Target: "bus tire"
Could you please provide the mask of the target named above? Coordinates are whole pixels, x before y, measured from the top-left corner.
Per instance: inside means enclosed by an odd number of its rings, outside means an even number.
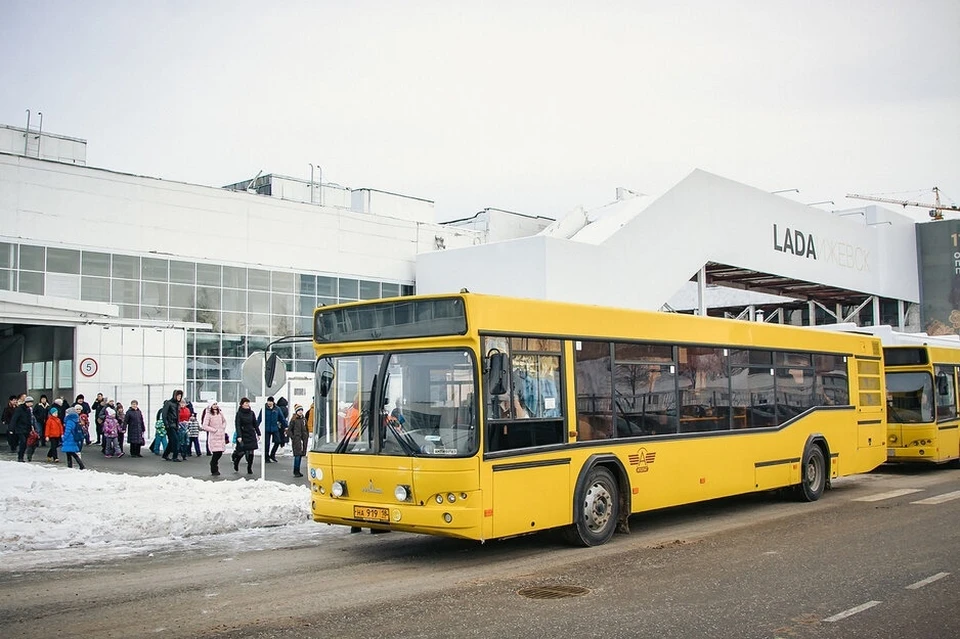
[[[803,454],[801,466],[801,481],[797,489],[797,496],[802,501],[811,502],[816,501],[822,496],[827,482],[825,457],[822,448],[815,444],[809,444]]]
[[[595,466],[589,470],[585,480],[578,488],[574,503],[574,524],[566,529],[566,536],[569,542],[586,547],[601,545],[610,540],[618,525],[620,501],[617,481],[611,472],[603,466]]]

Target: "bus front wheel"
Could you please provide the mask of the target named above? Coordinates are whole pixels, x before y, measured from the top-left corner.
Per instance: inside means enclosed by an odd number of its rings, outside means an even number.
[[[576,492],[574,506],[574,524],[567,529],[567,538],[571,543],[588,547],[601,545],[607,542],[615,532],[619,515],[619,492],[616,480],[609,470],[601,466],[594,466]]]
[[[801,501],[814,502],[822,496],[826,483],[826,465],[823,451],[817,444],[810,444],[805,451],[802,458],[801,473],[801,481],[797,490],[797,495]]]

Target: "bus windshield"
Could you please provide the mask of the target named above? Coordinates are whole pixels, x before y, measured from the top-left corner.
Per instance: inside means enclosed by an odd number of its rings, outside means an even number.
[[[317,398],[325,397],[319,381],[325,379],[328,386],[325,401],[320,402],[313,446],[313,451],[352,454],[407,456],[470,456],[477,452],[479,440],[477,426],[475,362],[469,350],[454,350],[405,352],[382,352],[322,358],[318,361],[317,376],[318,381]]]
[[[934,403],[932,377],[929,373],[921,372],[886,373],[886,382],[888,413],[888,423],[917,423],[932,422],[934,418]]]

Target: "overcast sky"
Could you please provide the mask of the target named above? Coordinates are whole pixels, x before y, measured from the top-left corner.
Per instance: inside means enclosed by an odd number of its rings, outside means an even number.
[[[260,170],[309,178],[309,162],[322,165],[324,181],[393,191],[435,200],[439,219],[466,217],[487,206],[558,218],[579,204],[592,208],[613,200],[615,186],[657,195],[698,167],[766,190],[800,189],[785,196],[804,202],[835,200],[835,209],[858,205],[842,197],[849,191],[913,199],[933,186],[960,203],[960,3],[956,0],[744,1],[503,2],[407,1],[357,2],[213,2],[0,0],[0,122],[23,127],[27,110],[44,112],[44,130],[87,139],[89,166],[218,186],[252,177]],[[906,209],[920,220],[926,211]]]

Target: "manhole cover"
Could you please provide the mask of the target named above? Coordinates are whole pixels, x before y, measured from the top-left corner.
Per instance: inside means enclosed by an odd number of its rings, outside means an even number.
[[[577,586],[567,585],[553,585],[549,586],[540,586],[524,588],[518,591],[518,595],[533,599],[554,599],[577,596],[589,593],[589,589]]]

